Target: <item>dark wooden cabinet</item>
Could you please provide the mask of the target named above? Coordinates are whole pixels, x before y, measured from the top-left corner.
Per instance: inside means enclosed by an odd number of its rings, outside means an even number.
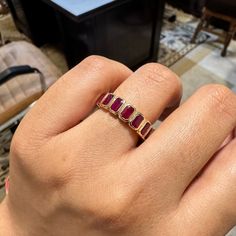
[[[43,34],[38,35],[41,41],[47,41],[50,34],[50,29],[54,30],[59,28],[59,40],[62,44],[68,63],[69,67],[74,66],[86,57],[93,54],[101,55],[121,62],[132,68],[134,68],[146,62],[157,60],[158,49],[164,8],[164,0],[117,0],[81,15],[75,15],[54,3],[50,0],[28,0],[33,2],[33,6],[37,1],[43,7],[47,8],[46,12],[52,12],[49,14],[43,14],[43,24],[38,24],[33,12],[40,11],[34,7],[21,8],[24,10],[24,14],[28,16],[29,12],[33,20],[29,20],[31,27],[31,33],[36,31],[42,27],[45,27],[45,39]],[[9,0],[7,1],[17,1],[26,4],[27,0]],[[45,12],[42,8],[40,12]],[[37,36],[34,32],[32,35]]]
[[[63,43],[67,57],[70,66],[73,66],[87,56],[93,54],[102,55],[121,62],[132,68],[149,61],[156,61],[157,57],[162,20],[163,8],[164,6],[163,1],[149,0],[138,0],[132,1],[123,1],[123,4],[118,5],[111,7],[107,6],[99,12],[95,12],[83,17],[73,17],[64,12],[58,12],[58,21],[60,26]]]
[[[30,38],[35,45],[40,46],[48,42],[53,42],[57,40],[59,35],[59,31],[58,29],[56,17],[53,9],[43,2],[39,0],[6,0],[9,7],[14,20],[16,26],[19,31],[22,32]]]
[[[178,8],[190,14],[192,14],[198,17],[200,17],[202,14],[203,7],[205,6],[206,0],[167,0],[167,3],[172,5],[173,6]]]

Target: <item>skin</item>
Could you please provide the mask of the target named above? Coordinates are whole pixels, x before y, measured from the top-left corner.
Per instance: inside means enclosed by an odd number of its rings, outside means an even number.
[[[147,140],[137,147],[138,135],[112,115],[102,110],[93,111],[97,100],[101,94],[110,91],[123,98],[144,114],[147,119],[153,122],[159,118],[164,110],[174,110],[181,97],[181,84],[179,79],[173,72],[161,65],[154,63],[144,65],[134,73],[120,63],[101,57],[93,56],[86,59],[66,74],[49,89],[22,121],[13,138],[10,157],[10,187],[9,194],[0,206],[0,235],[7,236],[60,236],[64,235],[103,236],[155,236],[159,235],[174,236],[225,235],[236,223],[236,143],[233,131],[236,124],[236,96],[228,89],[220,85],[207,85],[200,89],[186,102],[170,114]]]

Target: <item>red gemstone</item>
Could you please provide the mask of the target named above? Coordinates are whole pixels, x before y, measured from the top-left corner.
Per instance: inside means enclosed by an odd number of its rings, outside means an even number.
[[[100,103],[104,97],[105,95],[106,94],[102,94],[97,101],[96,104],[100,104]]]
[[[146,135],[145,138],[146,140],[155,130],[152,128],[151,128]]]
[[[140,114],[136,116],[130,124],[133,128],[138,129],[138,128],[144,119],[144,117]]]
[[[142,135],[145,136],[151,126],[152,125],[148,122],[147,122],[142,129],[141,132]]]
[[[124,120],[128,120],[131,116],[133,113],[135,109],[131,106],[126,106],[122,112],[121,111],[121,116]]]
[[[121,98],[117,98],[111,106],[111,110],[114,110],[112,111],[117,112],[122,105],[123,104],[123,100]]]
[[[113,94],[108,94],[106,98],[105,99],[102,104],[104,105],[108,105],[110,101],[111,101],[114,96]]]

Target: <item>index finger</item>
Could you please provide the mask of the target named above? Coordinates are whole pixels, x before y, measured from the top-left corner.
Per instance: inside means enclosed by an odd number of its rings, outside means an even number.
[[[97,100],[103,93],[114,90],[133,72],[124,65],[115,61],[99,56],[90,56],[83,61],[57,81],[41,98],[20,124],[22,133],[24,129],[27,129],[27,133],[35,133],[39,137],[49,137],[54,136],[71,128],[76,125],[87,116],[89,115],[94,108]],[[29,126],[31,131],[29,132]]]

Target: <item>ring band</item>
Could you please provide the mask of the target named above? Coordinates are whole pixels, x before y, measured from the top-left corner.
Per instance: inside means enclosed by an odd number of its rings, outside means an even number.
[[[102,95],[97,102],[97,106],[106,110],[115,115],[121,120],[124,122],[128,123],[129,127],[135,131],[136,131],[139,136],[144,140],[147,139],[154,130],[151,123],[139,112],[133,106],[129,104],[123,99],[119,97],[112,93],[108,93],[103,95]]]

